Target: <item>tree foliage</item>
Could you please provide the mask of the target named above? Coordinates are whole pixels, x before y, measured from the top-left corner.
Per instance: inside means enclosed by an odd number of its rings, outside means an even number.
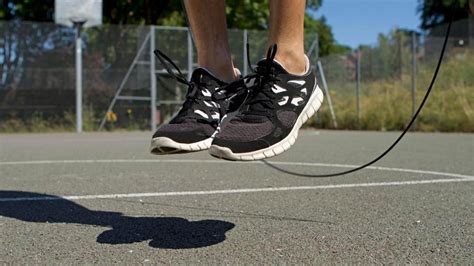
[[[187,24],[181,0],[104,0],[103,12],[104,14],[103,20],[105,24],[128,24],[151,25],[184,26]],[[227,23],[229,28],[253,29],[264,30],[268,28],[269,6],[269,0],[226,0],[226,7]],[[21,20],[44,21],[53,21],[54,17],[54,0],[0,0],[2,4],[0,8],[0,19],[10,20],[17,19]],[[320,50],[320,55],[325,55],[347,49],[346,47],[337,45],[333,36],[332,31],[324,18],[316,19],[306,13],[305,20],[305,28],[306,32],[316,32],[319,34]],[[307,11],[316,11],[322,4],[322,0],[307,0]]]
[[[456,20],[466,18],[471,15],[473,15],[474,9],[474,3],[472,3],[472,0],[419,0],[418,10],[422,22],[421,24],[421,28],[428,29],[441,24],[447,23],[452,15],[454,15],[453,19]]]
[[[319,52],[320,56],[325,56],[331,54],[339,53],[343,53],[349,51],[350,47],[338,44],[337,44],[335,39],[333,35],[331,27],[326,23],[326,19],[324,16],[317,20],[310,16],[311,15],[305,14],[305,33],[314,32],[318,33],[319,43]]]
[[[0,0],[0,19],[5,20],[19,19],[23,20],[32,21],[38,21],[42,22],[47,21],[52,21],[54,18],[54,0],[40,0],[42,1],[34,0]]]

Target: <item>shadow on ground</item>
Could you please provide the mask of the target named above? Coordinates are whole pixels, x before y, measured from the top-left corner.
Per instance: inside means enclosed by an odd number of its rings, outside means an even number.
[[[183,218],[175,217],[133,217],[125,216],[121,213],[90,210],[74,202],[55,196],[30,192],[12,191],[0,191],[0,199],[19,199],[18,201],[8,201],[0,202],[0,216],[8,217],[28,222],[45,223],[66,223],[110,227],[110,230],[105,231],[97,237],[97,242],[107,244],[127,244],[145,241],[149,241],[150,247],[173,249],[201,248],[217,244],[226,240],[225,233],[233,228],[235,224],[226,221],[214,220],[189,221]],[[48,200],[33,200],[37,198],[44,198],[48,196]],[[21,200],[18,198],[28,198],[32,200]]]

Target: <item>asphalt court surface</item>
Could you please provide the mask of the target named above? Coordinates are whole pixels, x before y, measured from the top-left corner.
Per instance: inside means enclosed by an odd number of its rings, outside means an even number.
[[[149,133],[89,133],[85,134],[35,134],[0,135],[0,262],[13,263],[202,263],[316,263],[339,262],[382,263],[474,263],[474,134],[409,133],[396,149],[373,168],[345,176],[329,178],[305,178],[283,173],[260,162],[244,163],[223,161],[211,157],[205,152],[182,155],[156,156],[148,154]],[[397,137],[397,133],[328,131],[303,131],[294,147],[287,152],[269,161],[276,166],[301,173],[324,173],[345,170],[365,162],[379,154]]]

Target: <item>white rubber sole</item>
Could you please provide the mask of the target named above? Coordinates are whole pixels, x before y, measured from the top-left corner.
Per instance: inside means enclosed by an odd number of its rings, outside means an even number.
[[[288,136],[279,142],[269,147],[256,151],[244,153],[233,153],[230,148],[211,145],[209,151],[211,155],[222,159],[244,161],[250,161],[273,157],[287,151],[295,142],[298,136],[299,130],[304,123],[312,116],[316,113],[321,106],[324,98],[324,95],[321,89],[317,86],[313,94],[310,98],[307,104],[299,116],[294,127]]]
[[[169,138],[165,137],[159,137],[152,139],[151,143],[150,152],[153,154],[160,155],[180,153],[195,152],[209,149],[212,143],[213,138],[211,137],[202,141],[194,143],[180,143],[176,142]]]

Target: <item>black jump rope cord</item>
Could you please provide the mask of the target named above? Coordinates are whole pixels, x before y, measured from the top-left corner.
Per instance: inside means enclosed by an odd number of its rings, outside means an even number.
[[[315,178],[330,177],[345,175],[351,173],[361,170],[375,163],[381,159],[389,153],[401,140],[410,129],[423,107],[428,98],[433,87],[436,81],[438,73],[442,64],[443,59],[450,33],[453,18],[455,14],[452,14],[449,22],[445,38],[438,62],[437,66],[430,84],[426,93],[422,101],[411,120],[399,137],[398,137],[390,147],[377,157],[369,162],[355,168],[344,171],[334,173],[324,174],[307,174],[290,171],[276,166],[265,160],[261,160],[268,166],[284,173],[304,177],[311,177]]]

